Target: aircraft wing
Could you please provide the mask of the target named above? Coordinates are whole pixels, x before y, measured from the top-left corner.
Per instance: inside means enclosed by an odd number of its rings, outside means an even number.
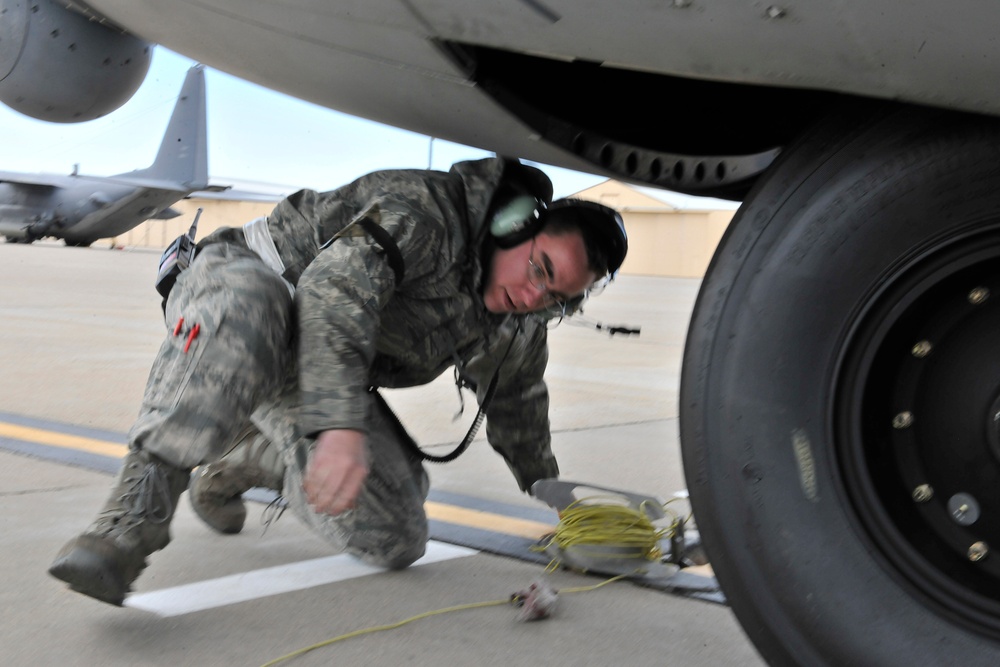
[[[277,192],[248,189],[233,189],[219,191],[205,190],[192,193],[189,197],[195,197],[200,199],[215,200],[228,200],[262,202],[277,202],[294,191],[294,188],[289,188],[282,192]]]
[[[56,188],[64,186],[67,177],[47,174],[31,174],[0,171],[0,183],[5,183],[16,186],[29,186],[37,188]]]
[[[78,176],[73,178],[81,180],[89,180],[111,184],[183,193],[187,193],[192,190],[187,184],[174,181],[143,177],[132,177],[126,174],[107,177],[91,176]]]
[[[67,232],[66,237],[71,240],[110,237],[124,232],[132,228],[140,221],[147,219],[170,219],[177,212],[170,208],[171,204],[182,198],[186,192],[178,193],[175,189],[133,188],[123,187],[121,192],[113,193],[104,205],[86,215],[74,224],[71,234]]]
[[[185,183],[139,176],[134,177],[124,174],[112,176],[36,174],[10,172],[0,172],[0,182],[16,185],[56,188],[68,188],[86,182],[110,184],[184,193],[192,191]]]

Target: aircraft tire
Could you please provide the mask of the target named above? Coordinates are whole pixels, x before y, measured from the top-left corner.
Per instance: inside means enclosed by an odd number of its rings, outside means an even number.
[[[711,563],[739,621],[762,655],[774,665],[1000,665],[1000,228],[1000,125],[987,119],[881,105],[852,108],[829,117],[789,149],[750,194],[720,244],[703,283],[689,329],[682,371],[680,406],[683,459],[695,517]]]

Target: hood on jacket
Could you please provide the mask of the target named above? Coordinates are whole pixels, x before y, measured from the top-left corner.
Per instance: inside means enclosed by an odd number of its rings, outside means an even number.
[[[553,192],[551,181],[541,170],[521,163],[516,159],[503,157],[497,157],[455,163],[448,172],[460,177],[464,185],[471,239],[482,240],[487,216],[493,198],[502,182],[507,179],[515,180],[525,186],[534,194],[547,204],[551,203]]]

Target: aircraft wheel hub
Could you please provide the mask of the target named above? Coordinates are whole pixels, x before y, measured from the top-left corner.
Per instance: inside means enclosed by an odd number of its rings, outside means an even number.
[[[873,299],[851,341],[838,396],[839,456],[845,487],[868,533],[888,560],[887,566],[926,597],[980,631],[1000,637],[1000,553],[992,554],[991,549],[1000,549],[1000,233],[994,232],[944,241],[887,281],[887,287]]]

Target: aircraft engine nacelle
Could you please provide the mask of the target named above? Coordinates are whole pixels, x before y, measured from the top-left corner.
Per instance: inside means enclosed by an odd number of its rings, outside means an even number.
[[[0,0],[0,101],[19,112],[40,120],[65,123],[89,121],[114,111],[130,99],[145,78],[151,61],[152,45],[142,40],[67,9],[50,0]]]

